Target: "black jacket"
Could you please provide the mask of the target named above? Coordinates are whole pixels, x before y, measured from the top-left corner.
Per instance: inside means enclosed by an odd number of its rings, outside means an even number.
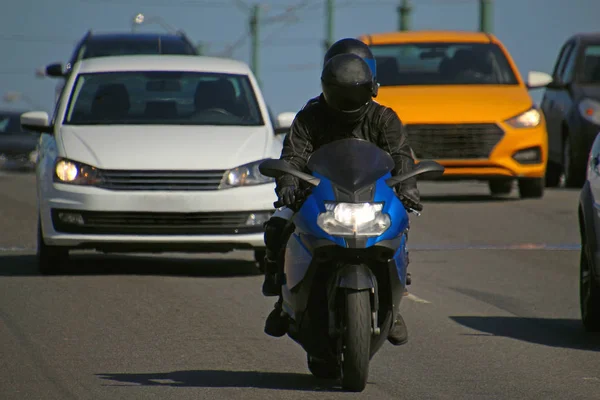
[[[280,159],[284,160],[299,170],[305,170],[306,164],[310,155],[320,147],[336,140],[347,138],[356,138],[366,140],[375,144],[390,154],[394,160],[396,165],[393,175],[412,170],[414,163],[411,149],[408,143],[406,131],[396,112],[389,108],[372,101],[367,105],[358,121],[341,123],[334,110],[328,107],[322,95],[309,101],[297,115],[283,143],[283,147]],[[412,198],[418,201],[419,195],[416,186],[416,177],[406,181],[397,189],[401,193],[410,193]],[[298,179],[290,175],[285,175],[277,179],[276,193],[284,186],[292,186],[300,187]]]

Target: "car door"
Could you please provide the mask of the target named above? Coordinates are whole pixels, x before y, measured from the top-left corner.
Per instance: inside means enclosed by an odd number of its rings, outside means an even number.
[[[600,213],[598,209],[598,202],[600,202],[600,133],[596,137],[591,149],[588,160],[587,177],[592,195],[593,204],[595,209],[594,215],[598,217]],[[596,221],[599,218],[595,218]]]
[[[557,106],[557,99],[559,98],[561,89],[556,86],[551,84],[546,88],[541,105],[546,121],[547,127],[550,158],[557,162],[562,162],[562,138],[560,112]],[[553,71],[553,84],[560,84],[565,65],[574,46],[574,41],[570,40],[564,44],[560,52]]]
[[[575,43],[569,53],[563,69],[560,76],[560,82],[563,86],[563,88],[557,91],[555,102],[556,111],[555,114],[559,120],[559,128],[561,128],[563,123],[568,121],[568,116],[571,111],[572,103],[572,94],[571,85],[574,80],[576,66],[580,48],[577,43]]]

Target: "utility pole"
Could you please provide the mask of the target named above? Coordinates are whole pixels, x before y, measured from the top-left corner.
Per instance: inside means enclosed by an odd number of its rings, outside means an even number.
[[[412,7],[409,0],[402,0],[401,4],[397,7],[398,13],[398,27],[399,31],[409,31],[411,27],[411,17]]]
[[[198,55],[202,56],[205,55],[204,47],[205,47],[203,42],[198,42],[196,46],[196,49],[198,53]]]
[[[252,7],[250,18],[250,31],[252,43],[251,44],[251,68],[256,78],[260,83],[258,71],[259,65],[259,47],[260,43],[259,36],[259,31],[260,5],[255,3]]]
[[[482,32],[491,33],[493,26],[493,0],[479,0],[480,9],[479,12],[479,30]]]
[[[326,26],[325,28],[326,32],[326,39],[324,42],[324,51],[326,52],[331,46],[334,42],[334,0],[326,0]]]

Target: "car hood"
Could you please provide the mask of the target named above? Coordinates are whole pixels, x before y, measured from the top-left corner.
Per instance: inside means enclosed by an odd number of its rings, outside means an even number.
[[[61,128],[59,142],[65,157],[104,169],[149,170],[163,169],[168,170],[196,170],[227,169],[265,158],[265,154],[268,137],[267,127],[211,126],[136,126],[114,125],[112,126],[65,126]]]
[[[395,110],[404,123],[461,123],[500,122],[526,111],[532,106],[533,102],[526,89],[518,86],[488,85],[465,86],[420,86],[380,87],[376,101]]]

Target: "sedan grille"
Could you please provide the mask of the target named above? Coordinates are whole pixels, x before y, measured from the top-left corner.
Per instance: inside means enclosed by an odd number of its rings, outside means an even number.
[[[497,124],[427,124],[413,125],[407,124],[407,130],[410,144],[418,160],[462,159],[488,159],[493,149],[504,136],[504,132]]]
[[[272,213],[268,211],[252,212],[201,212],[197,213],[147,212],[111,212],[52,210],[53,225],[58,232],[73,233],[104,234],[130,234],[151,235],[238,234],[264,232],[263,223],[268,220]]]
[[[102,170],[103,182],[97,186],[107,189],[114,190],[166,190],[189,191],[217,190],[226,171],[222,170],[200,171],[134,171],[112,170]]]

